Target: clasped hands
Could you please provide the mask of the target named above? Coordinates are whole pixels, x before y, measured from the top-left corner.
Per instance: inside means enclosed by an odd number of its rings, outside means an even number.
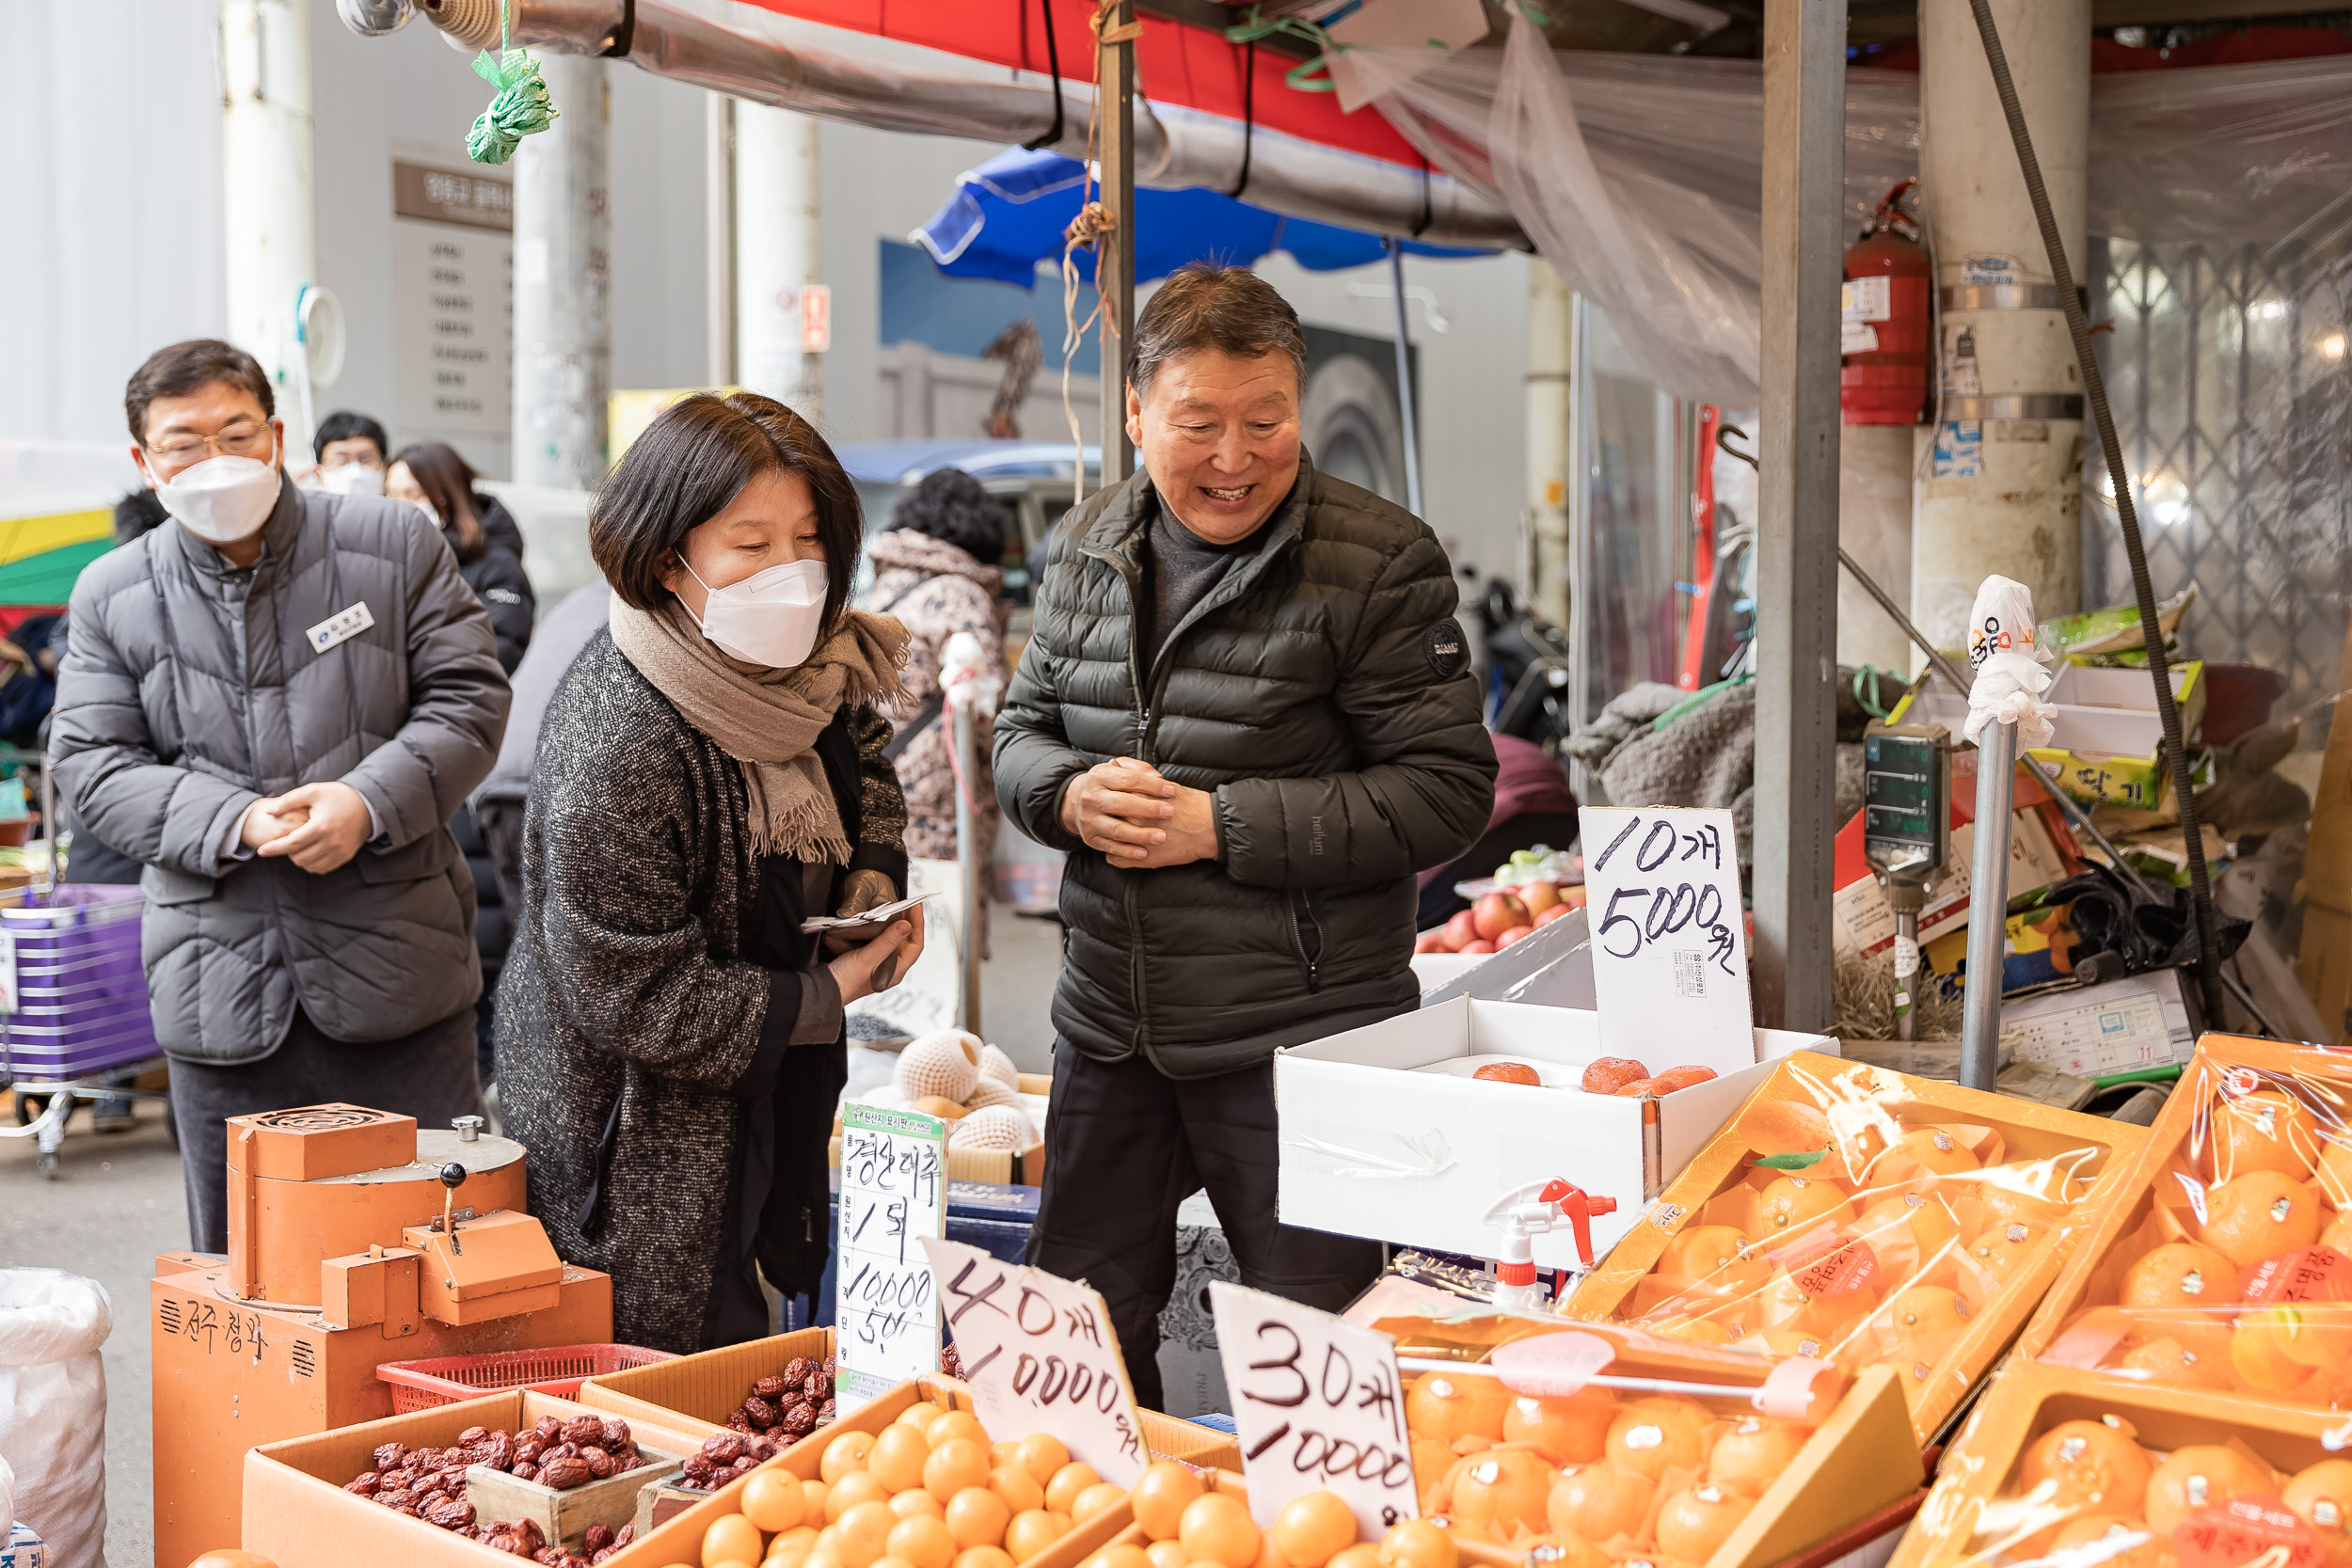
[[[1127,868],[1154,868],[1220,859],[1214,798],[1210,793],[1173,783],[1138,758],[1120,757],[1100,764],[1071,779],[1061,803],[1062,825],[1089,847],[1104,852],[1112,865]]]
[[[373,823],[367,801],[352,786],[335,781],[302,785],[282,795],[257,800],[244,820],[240,840],[262,857],[287,857],[307,873],[326,874],[348,863],[367,839]]]

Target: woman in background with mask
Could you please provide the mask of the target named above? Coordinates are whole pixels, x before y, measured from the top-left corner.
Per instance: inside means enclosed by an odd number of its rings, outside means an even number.
[[[506,515],[496,500],[476,493],[477,474],[460,454],[444,442],[411,443],[393,458],[384,479],[385,495],[419,507],[440,528],[458,560],[461,576],[485,605],[497,635],[501,666],[511,675],[527,649],[535,622],[535,596],[517,552],[488,535],[483,519],[492,512]]]
[[[906,635],[897,622],[846,608],[862,538],[856,490],[820,435],[782,404],[750,393],[690,398],[663,412],[630,447],[595,500],[588,530],[593,556],[612,589],[611,624],[586,644],[548,705],[523,831],[521,902],[498,1002],[498,1075],[505,1130],[532,1149],[532,1206],[562,1257],[612,1275],[615,1338],[683,1354],[774,1333],[758,1275],[786,1295],[815,1292],[828,1255],[827,1141],[846,1071],[843,1007],[903,977],[924,943],[920,908],[848,941],[803,934],[804,918],[855,912],[896,899],[906,879],[903,800],[884,748],[893,730],[879,709],[901,703]]]

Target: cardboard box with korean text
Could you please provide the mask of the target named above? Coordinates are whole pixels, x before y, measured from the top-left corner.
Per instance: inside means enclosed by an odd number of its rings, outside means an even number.
[[[1503,1233],[1481,1219],[1491,1204],[1521,1185],[1557,1179],[1617,1202],[1616,1212],[1591,1221],[1596,1259],[1635,1225],[1644,1203],[1695,1155],[1780,1058],[1799,1050],[1836,1053],[1838,1043],[1826,1037],[1772,1030],[1751,1030],[1752,1065],[1650,1100],[1587,1092],[1578,1087],[1585,1066],[1606,1054],[1595,1012],[1462,998],[1277,1053],[1274,1080],[1279,1118],[1279,1215],[1287,1224],[1478,1257],[1496,1257]],[[1568,1229],[1534,1238],[1534,1261],[1547,1268],[1584,1268]],[[1474,1071],[1498,1060],[1519,1063],[1542,1078],[1540,1085],[1477,1080]],[[1657,1072],[1681,1064],[1661,1060],[1645,1064]]]

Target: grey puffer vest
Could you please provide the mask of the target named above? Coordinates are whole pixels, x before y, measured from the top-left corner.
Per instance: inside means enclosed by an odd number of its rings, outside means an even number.
[[[446,544],[417,509],[389,500],[304,493],[283,479],[258,564],[241,571],[174,522],[100,558],[82,573],[72,597],[70,645],[60,668],[51,752],[61,788],[92,833],[146,865],[143,949],[158,1040],[169,1054],[221,1064],[257,1060],[277,1050],[299,1005],[327,1037],[355,1043],[397,1038],[472,1006],[481,992],[473,884],[446,823],[494,762],[511,700],[487,617]],[[343,867],[314,876],[283,858],[223,859],[220,852],[251,803],[303,783],[350,784],[373,808],[380,832]],[[373,625],[321,651],[310,634],[340,612],[364,603]]]
[[[1374,494],[1317,473],[1303,454],[1293,492],[1263,526],[1263,543],[1169,633],[1149,671],[1133,644],[1144,542],[1160,500],[1145,472],[1073,512],[1055,531],[1029,641],[996,726],[994,767],[999,802],[1031,838],[1070,851],[1060,905],[1071,936],[1052,1014],[1057,1030],[1089,1055],[1114,1060],[1141,1053],[1170,1078],[1202,1077],[1257,1065],[1276,1049],[1412,1008],[1415,872],[1457,857],[1486,827],[1498,767],[1454,611],[1457,596],[1444,553],[1425,524]],[[1118,869],[1063,829],[1059,805],[1070,779],[1093,765],[1121,755],[1139,757],[1177,783],[1214,793],[1223,860],[1147,870]]]

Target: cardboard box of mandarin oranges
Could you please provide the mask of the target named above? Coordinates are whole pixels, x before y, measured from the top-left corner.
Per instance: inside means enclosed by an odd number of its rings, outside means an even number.
[[[1892,1568],[2009,1568],[2009,1564],[2106,1564],[2121,1568],[2227,1568],[2260,1562],[2270,1568],[2320,1568],[2352,1560],[2352,1462],[2341,1456],[2340,1418],[2224,1394],[2196,1393],[2030,1362],[2013,1361],[1998,1375],[1941,1462],[1938,1481],[1893,1560]]]
[[[608,1568],[665,1568],[669,1564],[767,1564],[773,1568],[860,1568],[891,1557],[913,1568],[1075,1568],[1134,1522],[1128,1489],[1103,1481],[1053,1437],[1034,1433],[1000,1439],[981,1427],[963,1385],[929,1375],[900,1386],[662,1523],[607,1560]],[[1169,1459],[1154,1462],[1189,1476],[1202,1473]],[[1232,1456],[1230,1441],[1216,1457]]]
[[[656,1423],[703,1439],[731,1428],[730,1418],[742,1411],[761,1379],[780,1377],[796,1358],[821,1359],[834,1354],[833,1329],[813,1328],[603,1375],[583,1383],[579,1400],[590,1408]],[[1213,1430],[1150,1411],[1137,1411],[1142,1437],[1154,1456],[1238,1468],[1238,1450],[1232,1438]],[[960,1392],[961,1384],[944,1377],[931,1381]]]
[[[1806,1053],[1785,1059],[1562,1308],[1569,1318],[1632,1323],[1661,1335],[1774,1354],[1818,1356],[1843,1366],[1892,1365],[1905,1386],[1915,1439],[1924,1446],[2015,1336],[2081,1237],[2124,1186],[2146,1134],[2142,1129]]]
[[[2208,1034],[2154,1123],[2126,1188],[2092,1228],[2020,1339],[2019,1352],[2054,1364],[2101,1370],[2155,1387],[2229,1392],[2323,1408],[2352,1409],[2352,1054],[2323,1049]]]
[[[1868,1367],[1850,1385],[1845,1370],[1815,1360],[1780,1360],[1604,1325],[1565,1323],[1548,1316],[1487,1311],[1427,1284],[1392,1278],[1378,1283],[1346,1316],[1393,1336],[1408,1382],[1405,1406],[1422,1516],[1442,1520],[1456,1539],[1577,1568],[1631,1560],[1730,1568],[1773,1563],[1850,1529],[1866,1539],[1897,1526],[1922,1495],[1922,1470],[1899,1375],[1892,1368]]]

